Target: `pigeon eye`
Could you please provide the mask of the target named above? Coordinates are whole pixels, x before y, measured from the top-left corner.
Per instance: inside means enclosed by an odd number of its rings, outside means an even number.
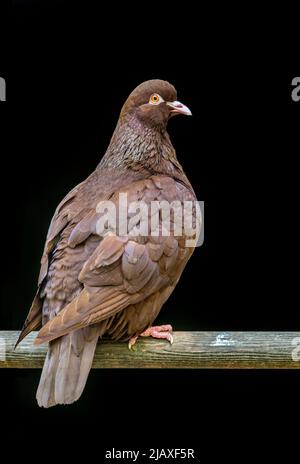
[[[161,104],[162,99],[158,94],[154,94],[152,95],[151,95],[149,103],[155,105],[159,104],[160,102]]]

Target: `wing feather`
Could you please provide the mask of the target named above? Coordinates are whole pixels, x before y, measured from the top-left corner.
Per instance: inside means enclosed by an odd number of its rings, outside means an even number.
[[[192,250],[180,249],[177,237],[134,237],[129,230],[129,235],[125,237],[119,237],[111,232],[103,238],[99,238],[99,244],[83,265],[77,279],[83,284],[83,290],[54,317],[46,323],[40,331],[36,340],[37,344],[53,340],[70,332],[102,321],[111,317],[126,308],[152,300],[162,303],[158,295],[169,294],[176,284],[186,262],[191,254]],[[137,182],[125,189],[131,202],[138,198],[150,201],[155,200],[159,197],[171,201],[175,199],[178,192],[175,181],[170,178],[154,176],[156,178]],[[98,216],[90,212],[79,221],[70,236],[69,245],[73,247],[85,240],[93,233],[95,237],[95,222]],[[111,196],[113,201],[117,202],[120,191]]]

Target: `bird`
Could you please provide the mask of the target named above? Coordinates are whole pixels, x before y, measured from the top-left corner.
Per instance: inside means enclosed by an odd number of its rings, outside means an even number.
[[[50,223],[41,262],[37,291],[19,337],[16,346],[32,331],[39,330],[34,344],[48,343],[48,349],[36,395],[38,406],[46,408],[60,404],[71,404],[80,397],[85,387],[98,341],[105,337],[115,340],[126,340],[131,350],[139,336],[147,336],[173,342],[173,330],[170,324],[159,326],[152,325],[162,307],[173,291],[195,247],[186,245],[187,234],[162,234],[162,218],[158,215],[157,234],[147,233],[139,234],[137,224],[130,226],[132,215],[128,207],[125,216],[129,225],[121,234],[119,229],[105,226],[100,234],[99,222],[103,215],[98,206],[110,201],[119,212],[121,195],[125,195],[129,202],[142,201],[146,206],[156,202],[196,202],[196,195],[178,159],[167,130],[168,121],[175,115],[191,115],[189,108],[177,100],[177,91],[173,85],[164,80],[154,79],[141,83],[132,91],[122,107],[118,121],[106,151],[96,168],[84,181],[71,190],[59,204]],[[195,219],[195,207],[191,216]]]

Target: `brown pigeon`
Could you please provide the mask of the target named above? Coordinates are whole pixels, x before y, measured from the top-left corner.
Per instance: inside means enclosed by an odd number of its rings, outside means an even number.
[[[58,206],[50,225],[42,258],[37,292],[19,338],[18,343],[31,331],[40,329],[35,344],[50,342],[37,393],[38,404],[43,407],[72,403],[79,398],[84,388],[92,363],[98,339],[104,336],[117,340],[128,340],[130,348],[140,335],[166,339],[172,343],[172,326],[151,327],[164,303],[173,291],[194,248],[186,245],[187,234],[175,232],[174,228],[167,234],[162,234],[162,218],[159,214],[155,234],[148,226],[147,233],[137,233],[139,224],[135,219],[129,206],[138,201],[147,207],[154,202],[196,202],[195,194],[178,160],[166,129],[168,120],[175,114],[191,115],[190,110],[178,101],[175,88],[165,80],[150,80],[139,85],[129,96],[123,107],[115,130],[107,150],[96,170],[84,181],[69,192]],[[117,216],[121,215],[120,197],[125,195],[128,202],[125,217],[128,223],[125,230],[111,227],[106,220],[102,229],[99,224],[105,213],[99,206],[108,202],[116,207]],[[170,214],[170,225],[175,223],[174,214]],[[153,211],[149,207],[148,218],[154,217]],[[191,213],[194,220],[195,212],[194,206]]]

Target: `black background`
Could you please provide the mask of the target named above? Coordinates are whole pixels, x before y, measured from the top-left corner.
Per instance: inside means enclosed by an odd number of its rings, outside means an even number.
[[[5,114],[1,139],[9,142],[2,158],[2,250],[1,329],[15,330],[21,327],[35,290],[40,258],[49,222],[58,203],[71,188],[89,175],[104,154],[124,100],[134,87],[144,80],[158,78],[169,80],[177,87],[179,99],[192,109],[193,118],[173,118],[169,129],[177,154],[200,199],[205,201],[205,243],[194,254],[176,290],[164,307],[157,321],[173,324],[175,330],[299,330],[299,312],[292,298],[297,282],[289,260],[296,260],[293,233],[294,204],[297,185],[296,159],[299,154],[299,104],[291,101],[291,78],[300,75],[299,57],[294,51],[292,37],[283,39],[284,18],[276,26],[268,17],[248,23],[249,14],[240,12],[239,20],[232,19],[232,26],[219,11],[215,14],[158,5],[116,7],[114,12],[95,6],[99,2],[19,1],[14,2],[13,27],[8,31],[12,50],[8,57],[3,49],[0,73],[7,81],[7,102],[0,104]],[[71,406],[44,410],[37,409],[34,397],[39,371],[1,371],[2,398],[7,408],[8,427],[30,449],[46,440],[65,441],[64,448],[97,450],[97,461],[102,462],[104,450],[109,448],[174,447],[198,447],[203,462],[213,462],[213,456],[221,452],[231,460],[238,456],[238,444],[255,457],[260,444],[266,452],[285,453],[285,438],[293,446],[296,433],[291,424],[292,415],[298,412],[300,377],[298,372],[126,371],[92,371],[81,401]],[[294,25],[287,23],[291,32]]]

